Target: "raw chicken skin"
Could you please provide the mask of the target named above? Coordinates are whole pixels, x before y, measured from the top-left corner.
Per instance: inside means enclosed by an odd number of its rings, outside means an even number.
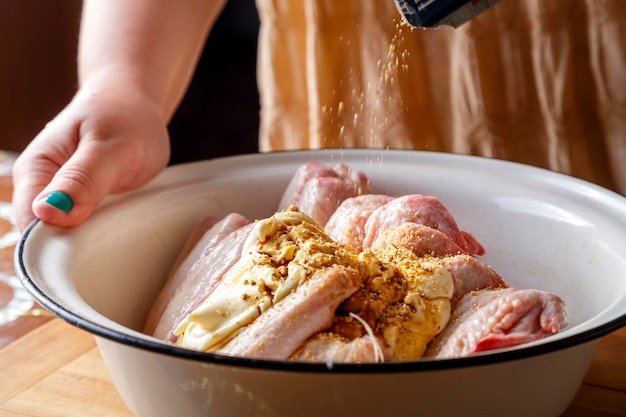
[[[389,258],[389,248],[405,248],[418,258],[426,258],[432,264],[437,264],[444,269],[450,272],[454,283],[454,290],[453,303],[468,292],[488,288],[502,288],[507,287],[506,283],[494,269],[477,258],[464,253],[456,243],[447,235],[435,229],[416,223],[403,223],[398,226],[387,230],[377,237],[370,249],[383,260]]]
[[[451,255],[457,255],[467,253],[462,249],[447,235],[440,231],[421,224],[409,222],[405,222],[396,227],[386,230],[376,238],[369,248],[374,251],[380,251],[390,244],[404,247],[410,250],[417,256],[426,256],[441,257]]]
[[[372,362],[456,357],[521,344],[555,334],[568,323],[564,301],[553,293],[510,288],[495,270],[475,256],[484,254],[484,248],[470,233],[460,229],[452,215],[437,198],[418,194],[395,197],[369,193],[370,183],[365,175],[342,164],[330,168],[315,161],[302,165],[286,188],[279,207],[284,209],[251,225],[241,216],[233,215],[213,225],[215,219],[208,219],[200,230],[212,227],[192,248],[200,233],[190,239],[178,260],[149,318],[146,331],[155,326],[154,336],[197,350],[261,359],[319,361],[329,364],[345,362]]]
[[[391,352],[384,353],[383,348],[383,341],[377,337],[368,335],[356,337],[352,339],[348,339],[331,332],[323,332],[315,335],[304,343],[289,359],[304,362],[322,362],[331,366],[335,363],[356,363],[381,362],[394,356]]]
[[[189,236],[172,267],[165,284],[155,302],[148,316],[144,330],[148,334],[153,334],[166,309],[177,292],[181,292],[181,285],[188,285],[194,287],[202,286],[200,282],[192,282],[188,279],[190,272],[195,268],[201,268],[207,257],[214,251],[218,244],[230,234],[250,223],[246,218],[236,213],[232,213],[219,220],[210,216],[202,221]],[[193,276],[197,279],[203,276],[194,271]]]
[[[225,274],[220,286],[179,324],[175,334],[182,336],[179,342],[183,346],[206,351],[218,350],[232,339],[244,327],[254,322],[258,317],[272,309],[287,298],[298,302],[288,301],[283,305],[298,309],[300,317],[305,317],[303,306],[312,308],[321,296],[310,288],[317,288],[310,283],[307,290],[298,292],[298,288],[305,283],[320,269],[340,266],[351,270],[360,279],[363,268],[359,253],[350,247],[333,242],[309,216],[292,207],[269,218],[257,221],[243,246],[241,259]],[[288,321],[293,317],[281,306],[282,313],[283,325],[289,327]],[[356,287],[348,285],[344,299],[358,288],[360,281]],[[337,273],[317,275],[318,279],[337,277]],[[254,345],[261,346],[265,341],[256,339]],[[274,337],[268,333],[262,333],[261,337]],[[264,354],[272,354],[268,347]],[[307,300],[304,293],[313,298]]]
[[[284,190],[282,198],[279,204],[279,209],[284,209],[298,202],[302,197],[303,187],[309,180],[324,177],[337,177],[338,173],[331,168],[322,163],[311,161],[300,166],[295,172],[285,190]]]
[[[283,299],[243,329],[224,347],[216,350],[216,353],[259,359],[266,359],[285,360],[309,338],[313,335],[328,328],[332,324],[338,305],[360,287],[360,278],[356,270],[334,265],[326,268],[317,270],[311,277]]]
[[[175,332],[182,346],[205,351],[267,359],[286,359],[311,336],[330,327],[338,314],[350,316],[363,329],[348,341],[354,346],[353,340],[371,331],[373,340],[382,340],[380,359],[419,359],[430,340],[445,327],[450,316],[450,300],[454,293],[453,277],[440,265],[418,258],[408,250],[400,248],[382,262],[372,251],[358,251],[349,245],[333,242],[310,217],[293,207],[266,219],[257,221],[244,244],[241,258],[224,276],[219,287],[180,323]]]
[[[474,257],[467,255],[456,255],[437,258],[444,268],[450,271],[454,281],[455,293],[452,301],[455,303],[461,297],[470,292],[489,288],[493,289],[509,287],[506,283],[495,270],[485,263]]]
[[[252,223],[232,232],[217,242],[213,250],[207,253],[206,257],[199,260],[189,272],[183,282],[176,288],[153,333],[155,337],[174,342],[179,338],[174,332],[179,322],[205,300],[218,287],[223,277],[239,259],[241,255],[241,249],[251,230]]]
[[[424,357],[447,358],[459,357],[495,349],[515,346],[537,340],[557,333],[568,324],[567,314],[564,301],[554,293],[530,289],[505,288],[495,290],[487,289],[466,294],[460,300],[456,306],[448,327],[434,339]]]
[[[460,230],[452,215],[437,198],[418,194],[413,194],[396,198],[372,212],[365,225],[365,233],[362,248],[370,248],[381,234],[406,222],[418,223],[440,231],[448,236],[465,252],[469,254],[482,255],[485,251],[481,244],[470,234]]]
[[[280,211],[292,205],[296,206],[303,212],[307,214],[323,227],[340,204],[347,198],[369,193],[370,185],[368,178],[360,171],[353,171],[344,164],[339,164],[331,169],[324,165],[316,162],[310,162],[301,166],[295,174],[284,193],[278,208]]]
[[[365,223],[373,211],[378,208],[393,200],[395,198],[385,195],[367,194],[345,199],[334,212],[324,227],[325,230],[334,241],[349,244],[361,251],[365,232]]]

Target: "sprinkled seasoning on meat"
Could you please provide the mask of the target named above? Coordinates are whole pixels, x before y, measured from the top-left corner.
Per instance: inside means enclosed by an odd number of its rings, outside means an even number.
[[[486,250],[471,233],[461,229],[450,211],[435,197],[416,194],[395,197],[369,193],[371,184],[365,174],[341,164],[331,168],[312,161],[299,168],[285,191],[277,213],[250,224],[241,216],[233,213],[221,222],[209,221],[213,229],[193,247],[189,245],[176,263],[148,321],[147,331],[154,327],[153,335],[193,349],[249,358],[333,363],[398,361],[465,356],[495,349],[515,346],[555,334],[568,324],[565,302],[557,295],[537,290],[511,288],[495,270],[478,258]]]

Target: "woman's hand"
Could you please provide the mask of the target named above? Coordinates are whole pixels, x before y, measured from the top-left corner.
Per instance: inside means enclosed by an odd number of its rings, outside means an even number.
[[[15,219],[21,231],[36,217],[47,223],[62,226],[74,226],[83,222],[106,195],[136,188],[156,176],[168,163],[170,152],[168,133],[160,110],[148,99],[130,89],[119,88],[115,91],[105,91],[83,87],[65,109],[43,129],[18,158],[14,166],[13,178],[14,186],[13,202]]]
[[[13,200],[18,227],[22,230],[36,217],[48,223],[60,226],[74,226],[83,222],[106,195],[138,187],[152,178],[166,166],[170,153],[167,124],[185,93],[207,35],[225,4],[225,0],[85,0],[83,5],[78,58],[79,92],[63,111],[45,127],[20,156],[14,165],[14,193]]]

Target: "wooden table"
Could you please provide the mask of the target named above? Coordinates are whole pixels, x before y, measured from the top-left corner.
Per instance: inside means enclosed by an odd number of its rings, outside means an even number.
[[[27,311],[19,312],[12,311],[13,318],[9,323],[0,324],[0,359],[0,416],[21,417],[132,417],[131,413],[121,400],[110,380],[94,341],[91,335],[43,312],[35,303]],[[626,416],[626,327],[603,338],[584,382],[577,396],[562,417],[607,417]],[[10,176],[5,166],[11,162],[8,155],[0,153],[0,203],[10,201]],[[0,276],[13,276],[12,257],[13,248],[9,245],[0,251]],[[13,292],[11,288],[0,281],[0,314],[5,314]],[[9,221],[0,217],[0,234],[11,236],[13,229]]]

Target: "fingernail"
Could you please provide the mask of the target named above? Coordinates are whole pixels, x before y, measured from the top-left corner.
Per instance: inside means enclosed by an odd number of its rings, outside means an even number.
[[[73,206],[73,201],[66,193],[56,191],[49,194],[44,200],[47,203],[61,210],[66,213],[70,212]]]

